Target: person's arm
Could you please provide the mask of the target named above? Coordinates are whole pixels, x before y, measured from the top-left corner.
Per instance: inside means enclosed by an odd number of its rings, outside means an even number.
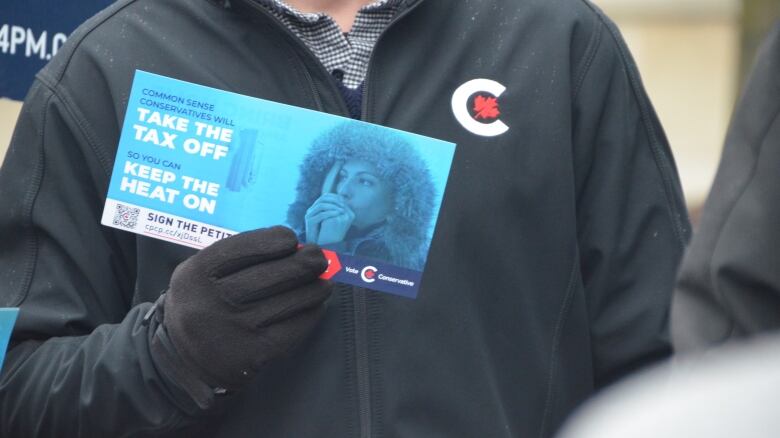
[[[21,307],[0,381],[0,436],[118,436],[144,430],[160,430],[172,427],[182,420],[183,412],[174,405],[150,357],[147,328],[142,319],[150,303],[130,309],[135,273],[131,239],[98,225],[103,202],[101,188],[106,186],[108,177],[77,120],[78,115],[46,86],[36,81],[24,105],[0,174],[0,290],[0,305]]]
[[[99,149],[85,129],[81,115],[41,81],[35,84],[24,105],[0,178],[0,306],[20,306],[20,312],[0,379],[0,436],[155,436],[181,433],[212,409],[219,394],[239,391],[267,361],[288,351],[314,327],[323,310],[331,286],[317,278],[328,265],[319,248],[299,245],[291,230],[280,227],[244,233],[219,241],[178,265],[164,299],[132,307],[135,283],[135,236],[99,225],[109,173]]]
[[[577,188],[578,232],[581,273],[590,320],[595,384],[603,386],[656,359],[667,356],[671,352],[667,325],[671,293],[678,263],[689,235],[689,225],[677,173],[667,141],[644,90],[632,58],[614,25],[599,13],[601,20],[583,61],[581,79],[575,86],[574,121],[575,171]]]
[[[702,213],[700,226],[683,261],[672,311],[672,333],[675,347],[682,351],[711,346],[732,338],[780,328],[780,202],[780,69],[780,23],[778,23],[763,46],[742,98],[733,117],[715,180]]]

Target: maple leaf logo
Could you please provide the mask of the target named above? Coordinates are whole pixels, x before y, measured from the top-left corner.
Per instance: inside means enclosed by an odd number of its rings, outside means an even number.
[[[494,97],[486,97],[479,95],[474,99],[474,106],[473,111],[477,114],[473,115],[475,119],[492,119],[496,118],[501,114],[498,105],[497,99]]]

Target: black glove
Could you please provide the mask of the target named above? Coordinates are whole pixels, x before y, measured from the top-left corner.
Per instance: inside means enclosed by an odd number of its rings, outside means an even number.
[[[317,278],[327,269],[327,261],[318,247],[311,245],[299,247],[295,234],[289,228],[276,227],[239,234],[217,242],[182,262],[173,272],[169,289],[162,300],[162,324],[151,346],[155,361],[169,367],[185,367],[166,372],[176,376],[177,383],[191,394],[194,377],[212,388],[239,389],[252,378],[264,363],[289,351],[310,332],[323,314],[326,300],[331,292],[330,283]]]

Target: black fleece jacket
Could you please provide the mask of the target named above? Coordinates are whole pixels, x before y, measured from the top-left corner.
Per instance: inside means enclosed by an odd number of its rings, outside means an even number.
[[[201,0],[120,0],[79,28],[37,79],[26,100],[0,178],[0,305],[22,307],[0,382],[0,436],[416,437],[549,437],[571,409],[601,386],[670,352],[667,325],[670,291],[689,228],[675,167],[665,138],[626,47],[614,26],[595,7],[583,0],[412,1],[381,36],[369,65],[361,119],[457,143],[458,147],[418,299],[414,300],[340,286],[320,327],[293,355],[269,364],[245,392],[215,399],[200,408],[155,369],[149,350],[150,327],[142,317],[168,283],[173,268],[194,251],[98,225],[134,71],[138,69],[261,98],[347,116],[336,82],[299,41],[250,0],[233,0],[228,7]],[[461,85],[479,77],[505,86],[497,101],[498,118],[509,130],[488,138],[468,131],[453,115],[453,95]],[[475,99],[455,100],[455,110],[474,107]],[[491,95],[476,93],[484,104]]]

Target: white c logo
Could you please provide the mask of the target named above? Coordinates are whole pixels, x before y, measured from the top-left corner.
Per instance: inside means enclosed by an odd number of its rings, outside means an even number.
[[[362,269],[360,273],[362,280],[368,283],[372,283],[376,280],[375,275],[377,271],[378,271],[376,267],[371,266],[367,266]]]
[[[508,131],[509,127],[500,120],[485,124],[477,121],[472,117],[468,110],[468,101],[469,97],[478,92],[483,91],[491,94],[497,98],[505,91],[506,87],[495,81],[487,79],[473,79],[461,85],[453,94],[451,103],[453,112],[456,119],[464,128],[473,133],[482,136],[491,137],[500,135]]]

